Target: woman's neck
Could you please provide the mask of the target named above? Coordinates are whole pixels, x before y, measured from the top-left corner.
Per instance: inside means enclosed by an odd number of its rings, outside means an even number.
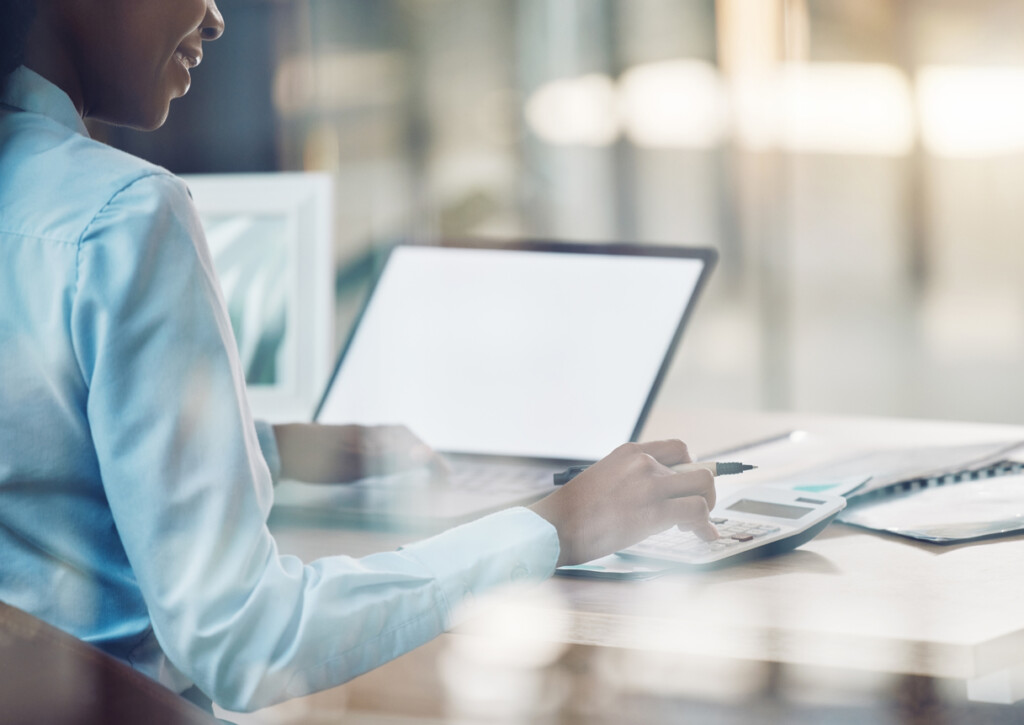
[[[29,32],[24,62],[25,66],[42,76],[65,92],[69,96],[80,116],[85,116],[86,112],[81,76],[70,49],[70,45],[45,16],[45,10],[41,9]]]

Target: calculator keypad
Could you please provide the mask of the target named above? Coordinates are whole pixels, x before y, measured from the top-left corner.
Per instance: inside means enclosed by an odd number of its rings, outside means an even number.
[[[780,531],[780,527],[775,526],[721,518],[712,518],[711,522],[715,525],[720,535],[719,539],[707,543],[691,532],[682,531],[675,527],[651,536],[635,545],[626,549],[622,553],[681,561],[699,561],[725,553],[732,549],[748,549],[751,544]]]

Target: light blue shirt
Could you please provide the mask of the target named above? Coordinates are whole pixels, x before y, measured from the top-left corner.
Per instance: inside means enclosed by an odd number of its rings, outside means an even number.
[[[0,110],[0,598],[108,651],[180,693],[195,684],[218,704],[236,710],[252,709],[341,683],[429,640],[449,626],[453,609],[464,598],[517,578],[549,577],[559,554],[556,532],[550,524],[526,508],[501,512],[402,549],[361,558],[329,557],[308,564],[278,553],[266,523],[273,499],[272,478],[278,467],[271,428],[252,421],[232,332],[200,226],[184,183],[162,169],[90,139],[68,96],[35,73],[21,67],[10,77]]]

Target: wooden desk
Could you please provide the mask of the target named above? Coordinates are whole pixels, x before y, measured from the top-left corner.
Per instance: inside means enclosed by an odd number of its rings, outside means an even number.
[[[503,610],[507,630],[509,611],[519,612],[524,622],[543,622],[543,637],[563,646],[576,645],[619,664],[620,673],[634,671],[639,660],[690,664],[687,677],[699,679],[699,670],[718,672],[714,679],[737,678],[752,663],[780,663],[802,673],[839,672],[843,678],[898,675],[967,683],[967,691],[974,699],[1008,703],[1024,697],[1024,536],[980,544],[936,546],[835,525],[797,551],[779,557],[699,575],[673,575],[646,582],[609,582],[555,578],[524,600],[513,599]],[[808,431],[807,443],[789,465],[795,469],[822,459],[864,449],[1024,438],[1024,427],[943,422],[758,413],[655,411],[644,438],[682,437],[697,456],[791,429]],[[341,552],[359,555],[396,546],[411,537],[393,533],[275,527],[282,550],[308,558]],[[440,659],[466,637],[457,633],[424,648],[426,661],[415,667],[431,669],[426,690],[439,686]],[[358,680],[373,682],[376,689],[394,687],[387,666]],[[417,652],[393,665],[407,675]],[[770,472],[763,469],[744,478],[743,485],[763,480]],[[742,485],[720,479],[722,487]]]
[[[570,641],[607,646],[673,648],[685,652],[971,680],[977,697],[1024,698],[1021,682],[1007,679],[1003,696],[996,695],[998,675],[1024,663],[1024,535],[976,544],[937,546],[837,524],[792,554],[706,574],[668,577],[624,586],[609,582],[557,581],[571,615],[568,628]],[[1024,427],[924,421],[775,414],[735,414],[707,412],[652,420],[649,437],[663,437],[677,429],[697,455],[728,447],[738,440],[755,440],[790,428],[808,432],[806,457],[800,443],[794,446],[793,470],[815,461],[860,450],[1024,438]],[[776,473],[762,469],[735,482],[721,479],[720,489],[751,484]]]

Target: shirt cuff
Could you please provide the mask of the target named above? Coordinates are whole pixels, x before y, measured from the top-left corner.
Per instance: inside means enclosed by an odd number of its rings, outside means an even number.
[[[279,480],[281,472],[281,463],[277,443],[272,424],[265,421],[256,420],[255,423],[256,430],[262,454],[268,466],[273,484],[277,484]]]
[[[501,585],[544,580],[553,574],[560,552],[557,531],[550,522],[527,508],[518,507],[496,513],[403,548],[402,553],[414,559],[432,573],[441,589],[447,604],[447,626],[453,626],[452,616],[460,604]]]

